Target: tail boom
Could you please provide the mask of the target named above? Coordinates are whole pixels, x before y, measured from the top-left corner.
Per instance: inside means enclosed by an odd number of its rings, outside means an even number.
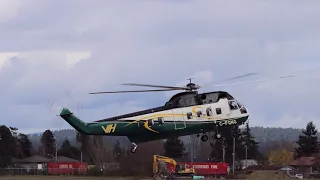
[[[59,115],[75,129],[80,132],[86,134],[90,134],[90,129],[87,124],[74,115],[73,114],[69,109],[65,108],[63,108],[60,113]]]

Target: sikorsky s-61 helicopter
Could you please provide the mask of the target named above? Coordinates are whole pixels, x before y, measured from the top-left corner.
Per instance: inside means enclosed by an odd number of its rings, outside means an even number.
[[[190,78],[190,82],[185,86],[168,86],[141,84],[123,84],[126,85],[153,87],[162,88],[162,89],[127,91],[101,92],[90,93],[90,94],[113,93],[136,92],[172,91],[179,90],[183,90],[186,92],[180,92],[172,96],[169,101],[162,106],[122,115],[108,118],[88,123],[84,122],[77,117],[67,108],[63,108],[60,113],[60,116],[79,132],[89,135],[123,136],[127,136],[132,144],[131,153],[136,152],[137,144],[150,141],[165,139],[173,135],[182,136],[202,133],[201,140],[204,141],[208,140],[207,132],[215,131],[215,138],[220,138],[221,136],[218,131],[218,126],[234,126],[244,124],[247,120],[249,116],[248,109],[231,95],[225,91],[217,91],[202,93],[198,93],[198,88],[217,86],[222,86],[227,84],[223,84],[204,86],[200,86],[192,83]],[[283,76],[283,77],[237,82],[228,84],[235,84],[253,82],[291,77],[292,76]]]

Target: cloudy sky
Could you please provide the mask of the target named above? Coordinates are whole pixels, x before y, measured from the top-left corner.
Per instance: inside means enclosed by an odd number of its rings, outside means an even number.
[[[250,122],[251,126],[294,127],[304,127],[308,121],[313,121],[320,126],[319,96],[320,34],[320,1],[307,1],[285,0],[279,1],[251,0],[234,1],[194,0],[170,0],[147,1],[119,0],[115,1],[97,0],[0,0],[0,7],[0,117],[0,124],[17,127],[24,132],[36,132],[48,129],[72,128],[56,115],[62,106],[67,106],[86,122],[164,104],[174,93],[156,92],[152,93],[89,95],[91,91],[130,90],[135,87],[120,86],[124,83],[141,83],[171,85],[183,85],[187,83],[187,78],[192,77],[197,84],[214,84],[224,83],[227,78],[248,73],[259,73],[259,75],[238,79],[242,81],[296,74],[293,78],[264,82],[201,89],[200,92],[219,90],[226,90],[246,106],[251,113]]]

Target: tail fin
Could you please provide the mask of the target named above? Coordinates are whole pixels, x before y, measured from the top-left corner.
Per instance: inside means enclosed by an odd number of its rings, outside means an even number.
[[[63,108],[60,113],[60,116],[66,121],[75,129],[80,132],[85,134],[89,134],[89,129],[86,123],[81,120],[77,117],[73,115],[74,114],[70,112],[69,109],[65,108]]]

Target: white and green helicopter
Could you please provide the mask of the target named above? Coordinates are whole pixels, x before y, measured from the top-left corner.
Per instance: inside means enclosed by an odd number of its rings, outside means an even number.
[[[186,86],[168,86],[141,84],[125,84],[123,85],[139,86],[156,87],[161,89],[126,91],[102,92],[89,93],[91,94],[114,93],[139,92],[171,91],[182,90],[185,92],[180,92],[174,95],[162,106],[152,108],[144,110],[107,118],[91,122],[84,122],[74,115],[69,109],[65,108],[60,112],[60,116],[79,132],[89,135],[120,136],[127,136],[132,144],[131,152],[134,153],[137,147],[137,144],[156,140],[165,139],[171,136],[182,136],[196,134],[201,134],[201,141],[208,141],[207,132],[215,131],[215,138],[221,137],[217,129],[222,126],[234,126],[244,124],[247,120],[249,116],[248,109],[231,95],[225,91],[216,91],[201,93],[197,93],[199,88],[237,84],[261,81],[291,77],[293,76],[284,76],[282,77],[238,82],[226,84],[203,86],[196,85],[190,81]]]

